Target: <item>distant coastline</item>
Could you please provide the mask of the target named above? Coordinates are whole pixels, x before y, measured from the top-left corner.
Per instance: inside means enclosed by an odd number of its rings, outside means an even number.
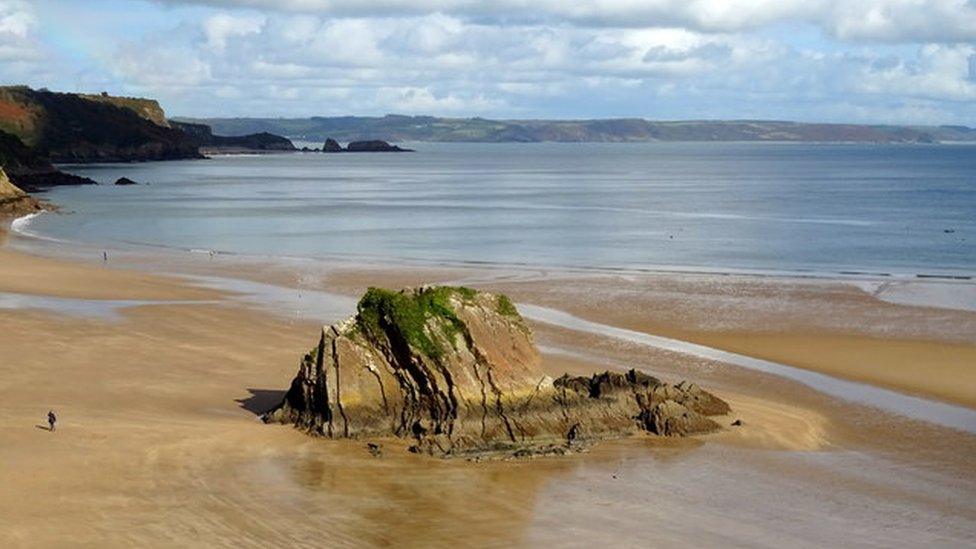
[[[579,120],[493,120],[482,118],[448,118],[428,116],[391,115],[379,117],[350,116],[295,118],[173,118],[182,122],[207,124],[218,134],[232,136],[267,132],[298,140],[320,142],[329,137],[342,141],[382,139],[394,142],[671,142],[732,142],[736,141],[854,143],[929,143],[976,142],[976,129],[961,125],[921,126],[815,123],[766,120],[717,120],[655,121],[637,118]]]

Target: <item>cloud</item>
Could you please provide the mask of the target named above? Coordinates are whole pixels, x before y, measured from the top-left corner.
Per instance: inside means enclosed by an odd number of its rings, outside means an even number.
[[[976,55],[976,46],[967,46],[927,45],[919,50],[918,55],[913,59],[901,60],[885,65],[872,64],[863,66],[859,89],[867,93],[925,99],[976,103],[976,84],[971,77],[972,60]]]
[[[0,0],[0,61],[9,62],[20,62],[34,60],[40,58],[36,49],[36,42],[33,34],[37,23],[26,2],[15,0]]]
[[[174,115],[298,116],[354,114],[416,113],[495,117],[775,118],[825,121],[975,123],[976,52],[973,41],[956,40],[971,31],[974,0],[868,0],[845,2],[826,0],[594,0],[586,2],[499,0],[495,3],[379,0],[369,3],[310,0],[216,0],[136,2],[127,5],[125,33],[120,37],[113,25],[86,31],[78,48],[69,25],[91,10],[83,1],[57,0],[56,17],[50,0],[0,0],[0,81],[56,88],[155,96]]]
[[[226,46],[229,38],[238,37],[259,33],[265,22],[265,17],[257,15],[234,15],[226,13],[219,13],[206,19],[202,25],[207,42],[207,46],[216,50],[223,50]]]
[[[783,41],[753,33],[716,33],[669,27],[611,29],[547,23],[501,24],[436,13],[422,16],[370,18],[281,13],[215,12],[197,23],[185,21],[180,29],[146,36],[142,43],[121,46],[114,64],[115,73],[132,88],[170,96],[183,114],[212,114],[211,95],[225,97],[220,115],[384,114],[389,112],[497,116],[642,116],[667,118],[740,117],[809,119],[824,116],[864,116],[897,113],[914,118],[951,119],[962,109],[954,104],[973,99],[973,84],[969,77],[972,46],[949,44],[847,48],[794,47]]]
[[[512,24],[563,23],[586,27],[608,26],[626,28],[681,27],[702,32],[733,32],[755,30],[769,25],[799,23],[817,26],[822,32],[842,39],[899,42],[938,42],[942,43],[976,41],[976,4],[971,0],[592,0],[581,2],[568,2],[564,0],[497,0],[490,2],[471,0],[377,0],[369,2],[344,2],[337,0],[157,0],[169,4],[192,4],[308,13],[334,17],[381,17],[420,16],[438,13],[478,22],[502,22]]]
[[[501,101],[496,99],[490,99],[481,95],[475,95],[463,97],[453,94],[437,95],[428,88],[408,87],[401,88],[382,88],[377,91],[376,100],[384,104],[396,105],[398,112],[409,113],[428,113],[432,112],[455,113],[485,112],[500,108],[505,104]]]
[[[34,25],[35,21],[33,17],[26,9],[26,3],[18,1],[6,1],[0,3],[0,34],[9,35],[22,38],[26,38],[28,33]]]

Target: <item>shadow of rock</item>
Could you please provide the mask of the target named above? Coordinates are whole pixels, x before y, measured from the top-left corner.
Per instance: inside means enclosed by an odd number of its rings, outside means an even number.
[[[256,415],[261,416],[280,403],[284,398],[286,390],[276,390],[248,388],[249,397],[235,400],[240,407]]]

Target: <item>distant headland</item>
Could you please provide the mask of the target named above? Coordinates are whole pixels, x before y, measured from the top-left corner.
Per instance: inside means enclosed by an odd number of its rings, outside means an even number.
[[[59,93],[43,89],[37,90],[24,86],[0,87],[0,164],[12,184],[25,191],[35,192],[48,187],[63,185],[94,184],[93,180],[64,173],[54,164],[200,159],[214,153],[291,151],[297,150],[288,138],[266,133],[230,137],[215,135],[207,125],[171,122],[157,101],[151,99],[92,94]]]

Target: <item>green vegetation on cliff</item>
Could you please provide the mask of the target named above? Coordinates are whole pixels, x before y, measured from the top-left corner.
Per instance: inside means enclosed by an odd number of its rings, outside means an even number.
[[[105,93],[100,94],[81,94],[80,96],[87,100],[105,103],[130,110],[145,119],[161,127],[171,127],[163,109],[156,100],[152,99],[133,97],[112,96]]]

